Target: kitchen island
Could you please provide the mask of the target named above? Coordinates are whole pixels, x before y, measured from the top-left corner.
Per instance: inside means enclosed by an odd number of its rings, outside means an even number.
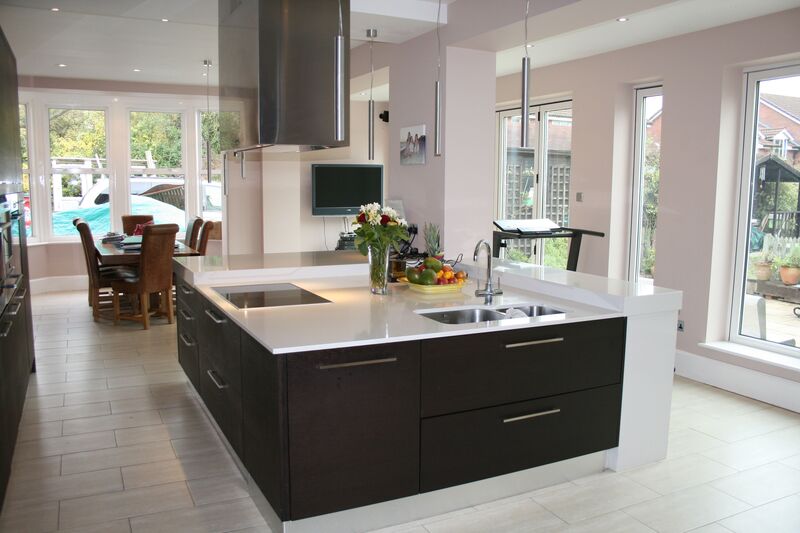
[[[372,296],[366,287],[367,265],[357,254],[324,253],[184,258],[176,259],[180,363],[252,483],[253,491],[273,529],[288,531],[359,531],[400,523],[546,486],[608,468],[625,469],[661,459],[666,453],[677,313],[681,293],[575,273],[501,262],[494,270],[506,292],[487,303],[474,295],[474,280],[454,295],[426,296],[395,284],[387,296]],[[424,315],[431,312],[450,313],[463,309],[503,309],[552,310],[536,316],[458,324],[445,324]],[[479,269],[468,267],[473,278]]]

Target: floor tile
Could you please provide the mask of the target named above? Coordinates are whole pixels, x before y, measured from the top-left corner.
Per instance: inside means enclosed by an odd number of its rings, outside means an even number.
[[[509,504],[476,511],[465,515],[460,515],[446,520],[422,524],[431,533],[482,533],[488,531],[524,531],[529,532],[548,531],[565,523],[542,506],[531,499],[519,500]]]
[[[224,452],[226,449],[218,437],[214,433],[199,437],[193,437],[182,439],[176,439],[171,441],[175,453],[178,458],[188,457],[210,453],[215,453]]]
[[[800,493],[800,471],[780,463],[772,463],[741,472],[737,474],[720,479],[710,485],[751,505],[756,506],[794,494]]]
[[[45,438],[58,437],[62,435],[62,421],[47,422],[39,424],[21,425],[18,432],[17,442],[23,442]]]
[[[207,421],[195,421],[195,422],[155,425],[124,429],[115,430],[118,446],[124,446],[134,444],[167,440],[201,437],[208,437],[216,435]]]
[[[30,397],[26,398],[23,411],[24,411],[56,407],[60,407],[64,405],[64,394],[55,394],[57,395]]]
[[[126,488],[133,488],[160,484],[172,482],[205,478],[219,476],[234,476],[239,475],[238,469],[233,461],[227,453],[212,453],[185,458],[149,463],[122,468],[123,481]]]
[[[82,525],[75,528],[59,529],[57,533],[130,533],[130,525],[128,519],[123,519],[89,525]]]
[[[17,481],[9,486],[5,504],[11,508],[19,506],[91,495],[119,491],[123,489],[121,473],[118,468],[93,472],[34,479],[23,481]]]
[[[31,424],[52,421],[91,417],[110,414],[111,410],[108,402],[102,402],[73,406],[44,408],[44,409],[31,410],[24,413],[21,422],[23,424]]]
[[[67,420],[64,421],[63,432],[66,435],[118,429],[151,425],[159,424],[163,423],[157,410],[128,413]]]
[[[800,416],[778,408],[769,408],[734,416],[729,416],[714,420],[691,425],[692,428],[718,439],[728,442],[734,442],[764,434],[788,427],[800,425]]]
[[[60,507],[59,526],[63,528],[74,527],[111,521],[120,518],[127,518],[169,510],[192,507],[193,503],[185,483],[169,484],[72,499],[62,501]]]
[[[675,533],[682,532],[706,525],[749,509],[749,505],[709,486],[699,486],[628,507],[624,511],[649,527],[662,533]]]
[[[621,509],[634,504],[657,498],[659,494],[620,475],[616,475],[598,479],[592,482],[580,485],[569,486],[559,490],[532,496],[536,501],[568,523],[573,523]]]
[[[611,513],[555,529],[553,532],[564,533],[653,533],[655,531],[621,511],[617,511]]]
[[[185,394],[180,394],[168,396],[156,396],[151,394],[150,396],[142,398],[138,398],[123,400],[116,400],[111,402],[111,409],[112,413],[123,413],[173,407],[188,407],[196,405],[194,399]]]
[[[668,458],[675,458],[708,450],[725,444],[725,441],[720,440],[690,428],[679,428],[669,432]]]
[[[716,461],[740,470],[744,470],[778,460],[785,459],[800,453],[800,428],[792,427],[743,440],[703,452],[702,455]]]
[[[167,373],[150,374],[146,374],[142,376],[133,376],[112,378],[108,378],[108,388],[128,387],[161,383],[178,383],[187,381],[184,372],[165,372]]]
[[[215,533],[237,531],[252,527],[265,526],[265,522],[250,498],[235,501],[209,505],[175,511],[156,513],[132,518],[130,522],[134,533],[150,533],[159,532],[182,533]]]
[[[38,458],[22,461],[18,461],[12,462],[11,469],[11,478],[14,482],[37,478],[58,476],[61,471],[61,455],[51,456]]]
[[[188,481],[187,484],[193,499],[196,505],[203,505],[245,498],[249,496],[247,484],[243,477],[237,473],[233,475],[220,476],[197,479]]]
[[[144,374],[144,368],[141,366],[124,366],[122,367],[104,368],[88,370],[67,372],[67,381],[78,381],[102,378],[142,375]]]
[[[41,533],[54,531],[57,527],[58,523],[59,509],[59,502],[49,502],[16,508],[4,509],[2,515],[0,515],[0,532],[5,533]]]
[[[39,384],[29,385],[27,393],[28,397],[40,396],[76,392],[83,392],[99,390],[103,390],[107,388],[106,378],[98,380],[94,380],[58,383]]]
[[[83,434],[41,439],[19,443],[16,447],[14,453],[14,461],[32,459],[38,457],[50,456],[115,447],[116,443],[113,432],[108,432],[89,433]]]
[[[93,451],[70,454],[62,456],[62,474],[67,474],[91,471],[174,459],[175,455],[169,442],[157,442],[138,445],[104,449]]]
[[[666,494],[694,486],[703,484],[725,476],[736,474],[736,470],[699,455],[689,455],[673,459],[669,459],[650,465],[626,472],[624,475],[636,482],[660,494]]]
[[[794,495],[753,509],[721,521],[722,525],[736,533],[750,533],[754,532],[777,533],[797,533],[800,529],[800,495]]]
[[[88,392],[70,393],[65,395],[65,405],[74,405],[99,402],[129,399],[146,397],[150,395],[150,391],[148,387],[133,387],[131,388],[124,388],[109,390],[103,390]]]

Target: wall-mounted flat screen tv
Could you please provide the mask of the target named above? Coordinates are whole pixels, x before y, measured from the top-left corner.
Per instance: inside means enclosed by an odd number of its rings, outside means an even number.
[[[376,202],[383,203],[383,165],[316,164],[312,164],[312,216],[341,216],[356,215],[361,205]]]

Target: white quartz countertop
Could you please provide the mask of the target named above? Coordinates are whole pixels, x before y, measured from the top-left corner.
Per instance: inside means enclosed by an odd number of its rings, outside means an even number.
[[[459,293],[435,295],[419,294],[400,284],[390,284],[389,295],[374,296],[368,291],[366,258],[351,252],[312,252],[308,253],[175,258],[176,272],[260,343],[277,354],[489,332],[616,317],[680,309],[682,292],[667,289],[543,267],[498,261],[493,271],[495,280],[500,277],[503,293],[486,306],[483,297],[473,296],[477,283],[483,284],[485,263],[463,265],[472,277]],[[217,292],[214,287],[289,282],[331,301],[327,303],[265,308],[239,309]],[[465,324],[444,324],[423,316],[420,312],[479,306],[495,308],[517,304],[539,304],[563,310],[565,314]]]

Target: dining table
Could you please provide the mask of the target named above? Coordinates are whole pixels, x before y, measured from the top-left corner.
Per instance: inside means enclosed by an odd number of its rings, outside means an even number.
[[[125,250],[116,243],[112,242],[103,242],[101,238],[95,241],[95,246],[101,266],[137,265],[140,261],[141,250]],[[174,257],[196,256],[201,254],[198,251],[177,240],[174,252]]]

